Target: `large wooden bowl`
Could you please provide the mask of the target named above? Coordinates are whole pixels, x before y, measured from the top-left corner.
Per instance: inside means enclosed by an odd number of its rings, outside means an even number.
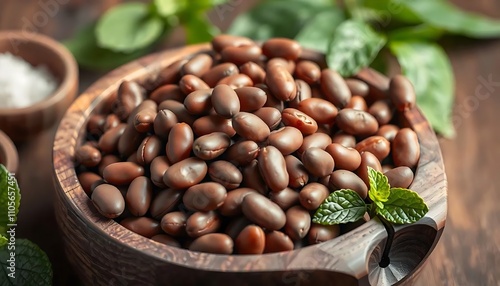
[[[160,244],[130,231],[113,221],[100,216],[78,182],[74,167],[75,146],[83,140],[86,121],[91,113],[97,111],[103,103],[110,98],[122,80],[135,80],[150,84],[152,76],[177,59],[207,49],[209,45],[197,45],[151,55],[128,64],[112,72],[94,84],[74,102],[61,122],[55,138],[53,157],[57,204],[57,219],[64,237],[66,253],[86,285],[283,285],[378,285],[404,283],[413,280],[439,239],[444,227],[447,209],[446,202],[447,183],[441,154],[438,142],[428,123],[419,111],[415,109],[404,114],[404,121],[417,132],[421,145],[421,157],[411,189],[420,193],[430,208],[429,214],[416,224],[396,227],[396,234],[390,255],[391,264],[383,269],[378,264],[387,236],[385,228],[378,220],[372,220],[347,233],[327,242],[288,252],[260,255],[216,255],[189,251]],[[356,76],[367,82],[374,91],[381,93],[388,88],[388,79],[367,68]],[[322,57],[311,52],[309,56]]]

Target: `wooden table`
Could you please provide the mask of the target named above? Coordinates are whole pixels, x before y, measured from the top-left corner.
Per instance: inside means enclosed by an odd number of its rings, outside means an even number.
[[[500,141],[500,40],[475,41],[464,39],[454,39],[446,43],[446,49],[451,59],[456,79],[456,105],[454,113],[457,136],[453,139],[440,139],[449,181],[449,204],[447,224],[442,238],[427,262],[416,284],[428,286],[441,285],[500,285],[500,213],[497,202],[500,185],[500,149],[498,145]],[[55,127],[29,142],[18,146],[21,164],[19,174],[23,198],[19,218],[17,236],[31,239],[47,252],[53,264],[55,285],[72,285],[76,278],[66,261],[53,212],[53,191],[51,173],[51,150]],[[44,10],[40,3],[69,3],[56,6],[46,22],[31,26],[39,32],[61,40],[67,38],[79,28],[97,17],[103,11],[119,1],[115,0],[100,1],[96,0],[46,1],[14,0],[1,0],[0,5],[0,30],[30,28],[30,23],[36,23],[33,17]],[[458,5],[468,10],[478,12],[500,19],[500,2],[493,0],[468,1],[464,0],[452,0]],[[246,1],[222,19],[214,18],[217,25],[227,27],[238,11],[246,9],[253,1]],[[80,92],[103,74],[81,71],[80,80]],[[182,44],[182,36],[177,31],[166,47]]]

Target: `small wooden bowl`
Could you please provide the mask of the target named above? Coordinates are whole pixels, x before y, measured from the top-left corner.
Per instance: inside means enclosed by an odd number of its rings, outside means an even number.
[[[168,283],[174,285],[272,285],[292,284],[297,285],[385,285],[411,281],[418,273],[427,257],[433,250],[443,230],[446,216],[446,180],[440,147],[433,131],[418,109],[411,110],[404,114],[407,124],[417,132],[421,145],[421,157],[411,188],[420,193],[430,208],[427,216],[415,224],[396,227],[396,234],[390,255],[391,263],[386,269],[378,266],[387,235],[385,228],[376,218],[347,233],[327,242],[287,252],[259,255],[218,255],[194,252],[161,244],[131,232],[112,220],[103,218],[97,211],[77,180],[74,162],[75,147],[82,142],[87,119],[92,112],[96,112],[112,95],[122,80],[136,80],[144,84],[151,82],[151,77],[177,59],[205,50],[210,46],[205,44],[167,51],[140,59],[117,69],[98,81],[76,100],[64,117],[57,132],[54,145],[54,164],[57,199],[56,209],[57,219],[62,231],[68,256],[85,283],[89,285],[156,285]],[[356,76],[367,82],[374,91],[382,93],[388,88],[388,79],[372,70],[364,70]],[[316,53],[309,53],[313,57],[323,57]]]
[[[24,31],[2,31],[0,34],[0,53],[9,52],[14,55],[19,56],[34,66],[45,64],[58,81],[59,85],[55,92],[46,99],[25,108],[0,108],[0,129],[10,136],[12,140],[16,142],[23,141],[33,137],[40,132],[54,125],[63,115],[66,110],[75,98],[78,88],[78,68],[75,60],[69,51],[61,44],[52,39],[45,36]]]
[[[6,167],[8,171],[12,173],[16,173],[18,169],[19,162],[17,149],[12,141],[4,132],[0,130],[0,164],[2,164]]]

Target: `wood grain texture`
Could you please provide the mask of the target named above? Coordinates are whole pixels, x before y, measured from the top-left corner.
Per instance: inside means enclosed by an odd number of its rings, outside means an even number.
[[[170,281],[178,281],[185,285],[197,285],[206,281],[218,285],[229,279],[238,283],[253,285],[260,283],[287,284],[290,275],[305,285],[323,284],[338,285],[347,285],[391,283],[411,277],[434,247],[444,226],[446,214],[446,181],[442,159],[437,139],[417,108],[408,112],[403,116],[419,136],[422,154],[412,188],[421,194],[431,209],[428,216],[415,225],[397,228],[396,246],[392,254],[395,260],[401,259],[403,267],[397,266],[397,270],[401,275],[390,280],[384,276],[373,274],[367,277],[369,272],[376,273],[379,268],[377,263],[368,263],[370,257],[378,255],[376,248],[382,246],[386,233],[380,222],[373,220],[344,235],[319,245],[307,247],[294,251],[275,254],[240,256],[215,255],[188,251],[159,244],[132,232],[111,220],[104,219],[97,213],[90,200],[77,181],[73,163],[75,148],[81,141],[87,117],[112,95],[122,80],[136,80],[140,82],[151,82],[150,78],[175,60],[205,50],[210,47],[205,44],[155,54],[131,63],[114,71],[98,81],[79,97],[69,109],[56,134],[54,146],[54,163],[57,194],[57,217],[66,241],[66,249],[74,265],[79,265],[79,270],[85,283],[96,285],[106,285],[110,279],[121,279],[129,285],[143,281],[155,285]],[[372,87],[387,89],[387,85],[380,87],[378,74],[372,73],[364,78]],[[385,78],[382,84],[387,83]]]

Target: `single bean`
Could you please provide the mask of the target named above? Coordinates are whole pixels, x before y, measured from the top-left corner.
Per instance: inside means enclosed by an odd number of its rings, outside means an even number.
[[[210,87],[214,87],[217,83],[218,82],[224,78],[239,73],[238,68],[235,64],[231,63],[222,63],[218,65],[213,67],[202,76],[202,80],[206,82]]]
[[[272,146],[266,146],[261,149],[258,156],[259,169],[262,176],[268,187],[273,191],[280,191],[287,187],[289,180],[289,176],[286,169],[286,163],[282,153],[276,147]]]
[[[133,124],[128,123],[120,138],[118,142],[118,151],[122,157],[128,157],[133,154],[136,153],[139,146],[147,135],[148,134],[137,131]]]
[[[253,62],[248,62],[240,66],[239,71],[243,74],[247,75],[252,81],[255,84],[263,83],[265,79],[266,73],[259,65]]]
[[[209,165],[208,169],[208,173],[210,177],[213,181],[223,185],[226,189],[231,190],[239,187],[242,181],[242,174],[238,168],[230,162],[222,160],[213,162]]]
[[[150,168],[150,176],[152,181],[154,185],[161,188],[165,188],[166,186],[163,181],[163,178],[166,171],[170,166],[171,165],[168,161],[168,158],[165,156],[159,156],[155,158],[151,161]]]
[[[143,101],[142,102],[142,103],[134,109],[133,110],[130,114],[127,120],[128,125],[129,124],[133,124],[135,123],[136,115],[141,112],[145,110],[154,111],[156,112],[158,108],[158,104],[152,100],[151,99],[147,99]]]
[[[349,102],[351,98],[351,92],[344,79],[339,73],[333,70],[329,69],[325,69],[321,72],[320,83],[321,89],[324,95],[325,95],[325,99],[333,103],[336,107],[342,108],[346,106]]]
[[[225,199],[226,199],[227,193],[226,189],[221,184],[214,182],[208,182],[204,183],[201,183],[188,188],[183,197],[183,202],[186,207],[190,210],[195,211],[209,211],[214,210],[218,208],[223,204]]]
[[[221,222],[220,218],[217,213],[213,211],[207,212],[196,212],[190,216],[187,220],[186,225],[186,231],[189,236],[195,238],[205,235],[209,233],[214,233],[220,228]]]
[[[75,160],[84,166],[89,167],[94,167],[98,165],[101,161],[102,158],[101,153],[98,149],[87,144],[82,146],[77,149],[75,153]]]
[[[296,67],[295,74],[297,78],[302,80],[309,84],[311,84],[318,83],[320,79],[321,75],[321,71],[319,66],[315,63],[311,61],[305,60],[298,62]]]
[[[158,136],[154,135],[152,135],[145,138],[139,147],[137,151],[137,160],[140,165],[149,165],[153,160],[155,158],[159,155],[163,146],[161,140]]]
[[[298,150],[297,151],[297,152],[301,157],[305,150],[316,147],[324,150],[328,145],[332,143],[332,139],[331,138],[328,134],[322,133],[314,133],[305,137],[304,138],[302,144]]]
[[[133,109],[137,107],[146,97],[146,92],[144,88],[134,81],[123,81],[120,85],[117,92],[117,108],[115,112],[122,120],[127,119]]]
[[[243,201],[241,206],[243,214],[250,220],[254,222],[260,226],[270,230],[276,230],[280,229],[284,226],[286,222],[286,218],[285,214],[281,208],[276,204],[264,196],[257,193],[250,193],[244,197]]]
[[[129,184],[136,178],[140,176],[144,175],[144,169],[143,167],[131,162],[118,162],[108,165],[103,171],[103,178],[111,184],[116,185],[125,185]]]
[[[231,118],[240,111],[240,102],[238,96],[234,90],[227,85],[221,84],[216,86],[213,90],[211,97],[211,102],[217,114],[223,117],[227,118]]]
[[[241,65],[248,62],[255,62],[259,60],[262,54],[262,51],[260,47],[254,44],[248,44],[250,45],[230,46],[225,48],[220,52],[221,60],[225,62],[229,62],[233,63],[237,65]]]
[[[99,138],[98,145],[99,149],[104,153],[114,153],[118,148],[118,143],[128,124],[122,123],[117,126],[107,131]]]
[[[181,102],[184,100],[185,96],[181,89],[179,85],[175,84],[168,84],[166,85],[160,86],[160,87],[156,89],[150,94],[149,98],[158,104],[166,100],[173,100]]]
[[[295,81],[292,75],[287,70],[284,66],[280,65],[272,65],[267,68],[266,82],[272,94],[278,99],[284,101],[290,101],[294,99],[296,95],[296,86]]]
[[[287,235],[282,232],[276,230],[271,232],[266,233],[266,236],[264,253],[273,253],[277,252],[290,251],[294,249],[294,244],[292,240]]]
[[[352,95],[358,95],[363,97],[367,97],[369,93],[370,90],[368,84],[360,80],[356,79],[352,79],[348,78],[350,79],[345,79],[347,85]]]
[[[94,205],[100,213],[104,216],[108,218],[115,218],[121,215],[125,208],[125,201],[122,194],[119,189],[112,185],[108,184],[101,184],[94,189],[91,196],[92,201]]]
[[[254,42],[250,39],[245,37],[229,35],[225,34],[221,34],[213,38],[211,43],[213,48],[216,52],[221,52],[224,48],[229,47],[233,47],[249,45],[254,45]]]
[[[310,228],[308,236],[308,240],[310,244],[317,244],[330,240],[339,236],[340,234],[340,229],[339,225],[328,225],[312,224]]]
[[[166,214],[162,217],[160,225],[163,231],[168,234],[175,237],[186,236],[186,224],[188,217],[187,213],[179,211],[174,212],[170,212]]]
[[[157,77],[154,81],[152,85],[157,87],[162,85],[169,84],[176,82],[180,79],[181,75],[181,70],[183,66],[189,60],[185,59],[181,59],[173,62],[165,68],[161,70]]]
[[[363,180],[354,173],[350,171],[344,170],[335,170],[331,175],[329,181],[329,186],[332,191],[343,189],[350,189],[355,191],[363,199],[367,197],[368,189]]]
[[[234,216],[242,214],[241,204],[246,195],[253,193],[257,193],[257,191],[253,189],[249,188],[238,188],[228,192],[223,204],[218,210],[222,215],[227,216]]]
[[[345,107],[346,108],[363,111],[367,111],[368,109],[367,104],[364,98],[358,95],[353,95],[348,103]]]
[[[242,176],[243,174],[242,186],[245,187],[251,188],[256,190],[260,193],[265,195],[269,192],[266,184],[260,172],[258,164],[259,164],[257,160],[252,160],[250,163],[242,168]]]
[[[287,108],[282,111],[282,120],[285,125],[294,127],[300,130],[303,135],[309,135],[314,133],[318,130],[318,126],[316,121],[306,114],[296,109],[292,108]]]
[[[189,113],[184,104],[180,102],[171,100],[164,100],[159,106],[158,104],[158,109],[160,112],[164,112],[161,110],[168,110],[172,112],[175,116],[176,120],[174,121],[167,121],[170,119],[164,120],[170,124],[166,125],[170,127],[174,125],[178,122],[184,122],[190,125],[194,124],[193,123],[196,119],[196,117]],[[164,132],[156,135],[163,136],[164,136],[165,132],[165,130]],[[166,133],[166,136],[168,136],[168,133]]]
[[[125,198],[128,209],[132,215],[137,216],[144,216],[148,210],[150,206],[152,198],[153,193],[152,188],[153,188],[151,180],[147,177],[141,176],[134,179],[129,186]]]
[[[100,114],[91,114],[88,121],[86,125],[88,133],[92,135],[99,136],[101,136],[104,132],[104,126],[106,122],[106,118],[104,115]]]
[[[230,145],[231,141],[230,137],[226,134],[222,132],[214,132],[209,134],[198,137],[193,143],[192,148],[194,155],[204,160],[210,160],[214,159],[223,154]]]
[[[297,109],[303,112],[308,115],[312,118],[318,123],[323,124],[329,124],[333,123],[338,113],[338,109],[333,104],[326,100],[319,98],[309,98],[302,101],[298,103]]]
[[[311,225],[311,217],[308,210],[304,209],[302,206],[298,205],[290,208],[286,212],[286,223],[284,228],[285,232],[291,239],[295,241],[300,240],[305,237],[308,233]]]
[[[287,155],[293,153],[299,149],[303,142],[303,137],[301,132],[296,127],[286,126],[271,132],[268,138],[267,143],[269,145],[276,147],[283,155]]]
[[[367,167],[369,166],[375,170],[378,171],[382,171],[381,163],[380,162],[375,155],[374,155],[368,151],[364,151],[366,152],[361,153],[361,163],[359,167],[356,171],[356,174],[364,181],[366,186],[368,187],[370,186],[369,181],[368,175],[368,171]]]
[[[250,77],[244,74],[235,74],[230,76],[223,78],[218,82],[216,86],[219,85],[227,85],[232,88],[234,89],[244,87],[250,87],[254,84]]]
[[[350,134],[357,136],[367,136],[375,134],[379,128],[377,120],[370,114],[366,112],[357,110],[349,109],[344,109],[338,112],[336,119],[336,123],[339,128],[343,131]]]
[[[105,132],[119,125],[121,122],[120,118],[115,114],[109,114],[106,118],[105,122],[103,126],[103,131]]]
[[[281,209],[285,211],[295,205],[299,204],[299,192],[296,191],[288,187],[278,192],[271,192],[269,195],[270,200],[277,204]]]
[[[375,117],[378,122],[380,126],[387,124],[392,120],[393,116],[393,111],[391,106],[388,101],[384,100],[378,100],[373,103],[370,107],[368,111],[369,113]]]
[[[246,139],[251,140],[256,142],[260,142],[265,141],[270,134],[270,130],[266,123],[261,119],[257,116],[251,113],[243,112],[238,112],[232,119],[232,124],[235,131],[241,136]]]
[[[356,144],[356,139],[353,135],[347,134],[344,132],[341,131],[332,136],[332,143],[337,143],[345,147],[350,148],[354,148]]]
[[[210,253],[219,254],[231,254],[233,251],[234,243],[232,239],[228,235],[220,233],[210,233],[212,234],[207,234],[200,237],[194,240],[189,246],[189,250],[194,251]]]
[[[241,111],[250,112],[256,111],[263,107],[267,99],[266,93],[262,89],[255,87],[242,87],[234,90],[236,93],[239,100],[240,104]]]
[[[316,177],[323,177],[328,175],[332,173],[335,165],[333,158],[327,152],[322,149],[315,147],[311,147],[313,148],[306,149],[302,155],[302,160],[304,167],[308,170],[310,174]]]
[[[287,60],[283,58],[277,57],[276,58],[272,58],[268,60],[266,68],[268,69],[270,67],[274,65],[279,65],[286,68],[287,71],[292,75],[294,74],[296,65],[295,66],[295,61],[291,60]]]
[[[185,75],[180,79],[179,84],[179,86],[182,92],[186,95],[187,95],[196,90],[206,89],[210,88],[207,83],[206,84],[203,80],[196,76],[188,74],[189,75]]]
[[[416,167],[420,157],[420,147],[417,134],[413,130],[409,128],[403,128],[398,131],[392,143],[393,150],[392,155],[395,166],[406,166],[410,168]]]
[[[268,40],[263,43],[262,50],[263,54],[270,58],[274,58],[279,57],[294,61],[301,55],[302,49],[299,43],[293,40],[285,38],[273,38]]]
[[[237,237],[235,243],[236,252],[240,254],[261,254],[264,252],[265,242],[265,234],[263,230],[259,226],[253,225],[248,225],[243,229]]]
[[[98,166],[98,173],[101,177],[103,174],[103,172],[104,168],[113,163],[115,163],[120,162],[120,158],[118,158],[118,156],[112,154],[108,154],[103,156],[99,165]]]
[[[401,166],[384,172],[384,175],[386,175],[388,179],[388,181],[391,187],[408,188],[411,184],[413,181],[414,176],[413,172],[409,167],[405,166]]]
[[[200,77],[208,71],[209,71],[212,65],[213,61],[212,57],[210,55],[201,53],[203,54],[198,54],[191,58],[188,62],[184,64],[181,70],[181,74],[183,75],[190,74]]]
[[[303,101],[312,97],[312,91],[310,86],[306,82],[299,79],[295,79],[296,89],[296,94],[295,98],[291,101],[289,102],[289,106],[294,108],[298,108],[299,103]]]
[[[389,155],[390,151],[390,142],[382,136],[378,136],[374,135],[376,136],[371,136],[367,138],[356,144],[355,149],[360,153],[365,152],[363,151],[368,151],[377,157],[378,160],[381,161]]]
[[[240,141],[235,143],[228,148],[224,154],[225,159],[237,165],[243,166],[248,165],[251,161],[257,157],[259,152],[260,148],[256,142],[249,140]]]
[[[299,200],[301,205],[305,208],[312,211],[317,209],[323,202],[328,196],[330,192],[327,187],[319,183],[312,182],[308,184],[303,187],[299,194]]]
[[[168,186],[174,188],[181,189],[185,189],[197,184],[201,182],[207,173],[208,168],[206,162],[200,159],[195,157],[191,157],[183,160],[170,166],[166,171],[163,178],[163,182]]]
[[[153,130],[153,124],[154,120],[157,115],[157,113],[156,109],[153,110],[149,109],[145,109],[138,112],[135,116],[134,121],[133,123],[135,128],[138,132],[143,133],[149,132]]]
[[[361,162],[361,155],[356,149],[348,147],[344,147],[343,145],[336,143],[332,143],[326,147],[325,151],[329,153],[332,157],[334,159],[336,168],[345,170],[354,171],[360,166]]]
[[[381,126],[375,135],[384,137],[384,138],[390,142],[392,142],[394,138],[398,132],[400,128],[398,126],[391,124],[388,124]]]
[[[78,174],[77,178],[86,194],[90,196],[91,196],[92,190],[91,186],[96,182],[102,180],[103,178],[97,174],[93,172],[86,171],[79,174]]]
[[[281,114],[281,112],[277,109],[273,107],[264,107],[252,113],[264,121],[269,128],[270,130],[274,130],[280,124],[282,119]]]
[[[208,114],[212,107],[211,97],[212,93],[212,89],[208,89],[204,90],[198,90],[193,92],[186,96],[184,100],[184,105],[189,113],[195,115],[203,115]]]
[[[409,80],[409,79],[404,76],[400,75],[396,75],[390,80],[389,91],[389,96],[392,102],[397,109],[401,111],[412,109],[415,105],[416,100],[416,96],[415,91],[413,85]]]
[[[232,120],[222,117],[218,115],[209,115],[198,118],[192,125],[193,131],[197,136],[201,136],[215,132],[222,132],[226,134],[230,137],[233,137],[236,133],[235,129],[233,128],[233,124]]]
[[[289,175],[289,186],[293,188],[300,188],[304,186],[308,183],[309,179],[309,175],[302,162],[296,157],[292,155],[285,156],[286,168]]]
[[[168,213],[169,213],[177,207],[182,200],[182,198],[184,191],[182,190],[170,189],[166,189],[159,192],[154,198],[151,204],[150,209],[150,213],[152,217],[159,220]]]
[[[158,221],[147,217],[131,217],[125,219],[120,222],[121,225],[130,230],[142,236],[150,238],[156,235],[158,235],[161,231]]]
[[[169,134],[168,139],[166,146],[166,154],[170,162],[173,164],[188,158],[192,150],[194,140],[194,136],[193,132],[191,128],[188,124],[184,123],[178,123],[173,126]]]

